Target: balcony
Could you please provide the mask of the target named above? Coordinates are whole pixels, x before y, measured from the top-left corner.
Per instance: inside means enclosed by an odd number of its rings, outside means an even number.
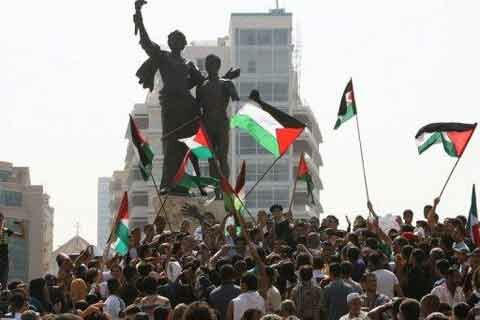
[[[323,138],[319,127],[315,117],[310,107],[306,106],[297,105],[294,109],[293,112],[293,116],[300,121],[304,122],[312,133],[315,139],[318,143],[323,143]]]
[[[315,166],[322,166],[323,162],[320,154],[318,148],[313,145],[312,146],[311,140],[307,138],[306,140],[303,135],[294,143],[293,150],[293,154],[295,158],[299,158],[302,152],[306,154],[312,159]]]

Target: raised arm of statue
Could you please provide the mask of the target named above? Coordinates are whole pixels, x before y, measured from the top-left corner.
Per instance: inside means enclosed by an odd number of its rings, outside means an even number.
[[[135,27],[140,33],[140,44],[149,57],[153,58],[157,58],[161,56],[161,51],[160,46],[153,42],[150,38],[143,22],[143,18],[141,10],[142,6],[147,2],[143,0],[136,0],[135,3],[135,13],[133,17],[134,19]]]

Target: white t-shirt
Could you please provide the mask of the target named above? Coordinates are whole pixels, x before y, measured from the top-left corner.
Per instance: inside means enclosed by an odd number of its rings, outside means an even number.
[[[112,318],[114,320],[120,319],[119,314],[120,312],[126,308],[125,303],[121,298],[115,295],[110,295],[105,302],[105,304],[104,308],[105,312],[109,314]]]
[[[266,312],[269,313],[275,313],[281,309],[281,304],[282,300],[281,295],[278,289],[274,286],[271,286],[267,292],[266,307]]]
[[[234,319],[232,320],[240,320],[245,312],[250,309],[255,309],[265,313],[265,301],[263,297],[259,293],[255,291],[250,291],[241,294],[236,298],[232,300],[233,307]]]
[[[361,311],[360,312],[359,316],[353,317],[348,313],[340,318],[340,320],[367,320],[369,319],[368,314],[367,312]]]
[[[388,270],[384,269],[380,269],[373,272],[376,276],[377,284],[377,293],[379,294],[383,294],[389,297],[389,298],[393,298],[395,296],[394,293],[394,286],[399,284],[399,280],[398,279],[394,273]]]

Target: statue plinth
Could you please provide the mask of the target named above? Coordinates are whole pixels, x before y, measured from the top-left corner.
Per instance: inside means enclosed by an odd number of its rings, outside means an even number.
[[[205,212],[209,212],[213,214],[218,222],[222,221],[226,214],[223,200],[215,200],[208,205],[209,206],[204,206],[202,200],[199,198],[187,197],[183,196],[169,195],[165,204],[164,208],[168,215],[168,218],[173,227],[175,231],[178,231],[182,222],[185,218],[192,222],[194,226],[198,226],[198,221],[192,217],[184,216],[182,212],[182,207],[186,204],[197,206],[201,214],[204,214]],[[156,213],[160,209],[161,203],[157,196],[154,199],[153,206]],[[160,215],[162,216],[165,214],[161,211]],[[162,201],[164,201],[165,197],[162,197]]]

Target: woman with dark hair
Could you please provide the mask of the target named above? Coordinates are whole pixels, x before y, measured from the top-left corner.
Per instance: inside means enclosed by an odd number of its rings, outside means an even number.
[[[39,279],[34,279],[30,281],[29,289],[30,295],[30,299],[29,303],[41,314],[43,314],[52,311],[48,289],[46,285],[46,281],[42,278],[37,278]]]

